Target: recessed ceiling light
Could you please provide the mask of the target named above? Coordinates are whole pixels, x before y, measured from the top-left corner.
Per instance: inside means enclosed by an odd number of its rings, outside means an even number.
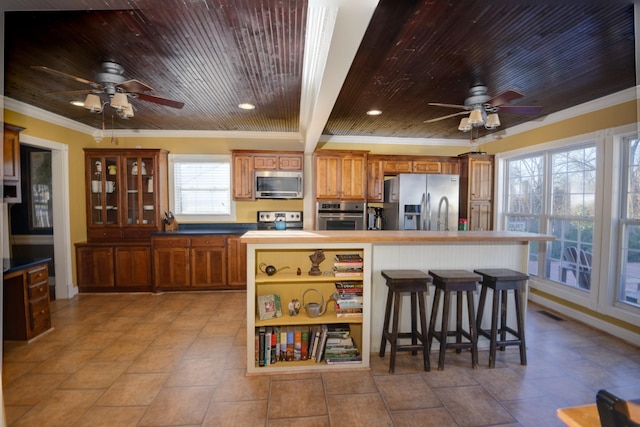
[[[75,106],[83,107],[84,105],[84,101],[74,100],[75,101],[70,101],[70,105],[71,104]]]
[[[375,116],[383,114],[381,110],[368,110],[366,114],[371,116]]]
[[[247,110],[251,110],[256,108],[255,105],[254,105],[250,103],[242,103],[238,105],[239,108]]]

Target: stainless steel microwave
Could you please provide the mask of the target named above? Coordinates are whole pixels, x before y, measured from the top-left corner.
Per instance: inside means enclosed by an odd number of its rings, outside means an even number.
[[[255,197],[263,199],[299,199],[303,198],[303,171],[255,171]]]

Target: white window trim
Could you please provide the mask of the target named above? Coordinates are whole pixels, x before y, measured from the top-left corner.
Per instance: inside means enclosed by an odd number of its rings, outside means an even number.
[[[619,263],[617,258],[618,228],[618,216],[620,193],[620,140],[624,137],[637,132],[637,125],[631,124],[602,130],[495,154],[495,164],[496,170],[494,186],[496,190],[496,211],[494,215],[494,223],[499,231],[505,229],[507,160],[545,151],[578,146],[590,141],[596,141],[597,159],[597,169],[599,176],[596,191],[596,204],[599,210],[596,214],[593,239],[594,251],[592,273],[598,279],[598,283],[616,283]],[[633,324],[640,324],[640,309],[616,301],[616,287],[608,286],[599,286],[589,293],[557,284],[544,278],[541,274],[529,280],[531,287],[600,313]],[[554,304],[555,309],[562,309],[575,314],[570,308]],[[594,319],[597,323],[602,324],[600,320]],[[546,233],[546,227],[540,231]]]
[[[175,211],[174,200],[174,164],[176,161],[193,162],[207,162],[225,160],[231,163],[231,155],[195,154],[168,154],[168,170],[169,174],[168,178],[169,182],[169,209],[173,212]],[[236,204],[232,197],[230,203],[230,215],[175,215],[177,221],[184,224],[191,223],[223,223],[236,221]]]

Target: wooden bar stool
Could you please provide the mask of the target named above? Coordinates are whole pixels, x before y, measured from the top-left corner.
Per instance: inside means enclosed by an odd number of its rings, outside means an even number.
[[[428,284],[432,279],[425,273],[418,270],[384,270],[380,273],[386,280],[388,292],[379,356],[384,358],[386,347],[386,342],[389,341],[391,349],[389,372],[393,373],[395,368],[396,352],[401,351],[410,351],[415,356],[419,350],[423,352],[424,371],[430,371],[429,350],[427,335],[427,322],[425,298],[428,291]],[[411,303],[411,332],[399,332],[400,301],[403,293],[410,293]],[[421,327],[420,331],[417,330],[417,310],[419,306],[419,311]],[[411,344],[399,344],[397,340],[411,338]],[[392,305],[393,303],[393,320],[391,332],[389,332],[389,324],[391,316]]]
[[[445,352],[447,348],[454,348],[458,354],[463,349],[470,349],[472,357],[472,368],[476,368],[478,359],[477,350],[477,334],[475,330],[476,318],[474,308],[473,293],[477,287],[477,282],[482,277],[467,270],[430,270],[428,274],[432,275],[435,291],[430,320],[428,339],[430,348],[434,337],[440,342],[438,365],[439,371],[444,369]],[[456,292],[456,328],[452,331],[448,330],[451,299],[451,295]],[[462,298],[466,294],[469,323],[468,332],[462,328]],[[441,295],[444,295],[443,302],[441,330],[436,331],[436,319]],[[447,338],[455,335],[456,342],[448,342]],[[469,340],[466,342],[461,341],[463,337]]]
[[[522,292],[525,288],[529,275],[509,269],[477,269],[474,271],[482,276],[480,298],[478,307],[477,324],[478,334],[490,339],[489,368],[495,367],[496,348],[499,347],[502,352],[507,345],[518,345],[520,349],[520,360],[522,365],[527,365],[524,323],[524,313],[522,307]],[[482,330],[481,323],[488,289],[493,289],[492,313],[490,330]],[[507,326],[507,299],[509,290],[514,290],[514,295],[517,327],[517,331]],[[498,307],[500,307],[500,325],[498,328]],[[507,339],[507,333],[513,335],[515,339]]]

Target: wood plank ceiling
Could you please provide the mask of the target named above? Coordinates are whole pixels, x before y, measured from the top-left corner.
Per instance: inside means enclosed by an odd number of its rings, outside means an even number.
[[[307,91],[303,75],[307,18],[310,4],[331,6],[330,1],[262,0],[213,0],[193,1],[171,0],[105,1],[101,9],[93,2],[83,1],[86,10],[59,10],[65,2],[25,0],[5,9],[5,96],[99,129],[104,116],[70,105],[70,101],[83,99],[89,86],[72,79],[30,68],[39,64],[93,82],[103,60],[115,61],[124,67],[124,76],[144,82],[154,89],[145,93],[186,103],[182,110],[134,98],[135,117],[122,121],[106,106],[104,117],[108,128],[130,129],[300,133],[301,96]],[[430,106],[429,102],[463,104],[471,85],[486,84],[490,97],[511,88],[526,94],[508,105],[543,106],[538,115],[501,114],[502,130],[636,85],[633,9],[632,0],[548,1],[484,1],[380,0],[364,35],[352,34],[363,39],[341,89],[331,111],[321,124],[324,135],[429,138],[466,138],[457,128],[461,115],[427,124],[424,120],[458,112],[454,108]],[[237,107],[242,101],[257,104],[256,110],[244,111]],[[383,111],[381,116],[367,116],[365,111],[375,108]]]

